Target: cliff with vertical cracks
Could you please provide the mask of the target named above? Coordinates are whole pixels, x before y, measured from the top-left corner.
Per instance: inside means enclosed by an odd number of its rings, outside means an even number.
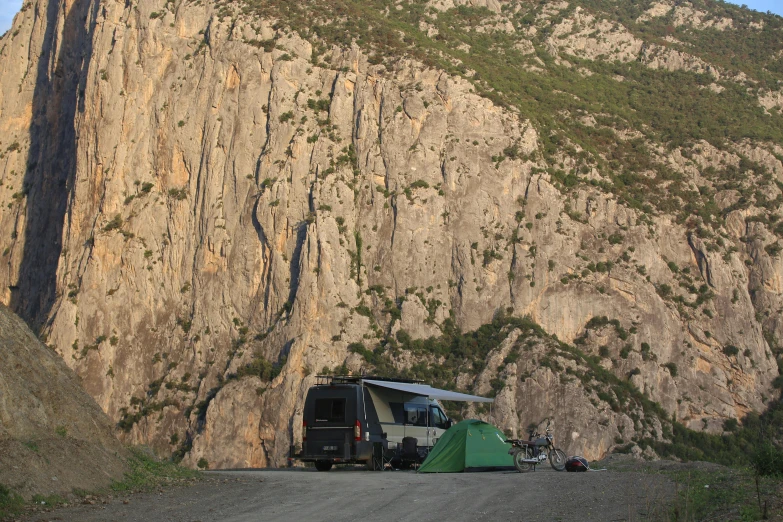
[[[783,178],[783,144],[769,139],[659,141],[598,111],[567,109],[550,113],[575,128],[604,132],[613,147],[642,150],[647,163],[639,165],[588,147],[502,99],[468,66],[460,72],[411,54],[382,59],[358,38],[339,45],[280,16],[247,14],[238,7],[210,2],[35,0],[27,3],[0,44],[0,299],[26,319],[77,374],[126,442],[151,444],[161,454],[177,453],[191,466],[204,457],[212,468],[280,465],[300,436],[302,400],[317,373],[371,369],[359,346],[381,353],[390,341],[438,338],[446,327],[469,332],[500,316],[527,317],[547,332],[530,337],[514,328],[476,364],[468,363],[449,384],[468,391],[498,394],[495,422],[514,431],[553,417],[563,447],[594,459],[631,438],[664,434],[566,371],[579,372],[578,363],[553,349],[571,342],[692,429],[721,432],[724,420],[763,410],[775,394],[776,340],[783,333],[779,234],[775,228]],[[602,73],[619,87],[633,80],[598,68],[615,59],[643,75],[684,74],[706,80],[704,97],[750,80],[659,38],[652,43],[602,13],[576,3],[431,2],[417,34],[440,46],[454,13],[477,12],[468,35],[502,35],[520,73],[543,78],[556,70],[588,80]],[[641,188],[663,168],[673,174],[654,189],[679,186],[680,207],[637,204],[602,182],[630,170]],[[442,364],[439,356],[419,353],[404,342],[386,355],[399,373]],[[721,222],[679,218],[690,193],[708,198]],[[775,86],[749,96],[759,112],[772,110]],[[481,51],[478,41],[456,47],[453,64]],[[672,15],[673,5],[659,3],[645,11],[645,20]],[[737,187],[721,185],[715,172],[738,171]],[[765,197],[746,197],[744,189],[764,179]],[[723,22],[682,31],[739,31]],[[451,51],[433,46],[436,59]]]

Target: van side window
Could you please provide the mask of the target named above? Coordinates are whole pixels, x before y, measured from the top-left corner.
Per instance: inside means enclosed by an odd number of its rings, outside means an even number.
[[[390,402],[389,404],[392,414],[394,421],[394,423],[399,424],[403,424],[405,421],[405,416],[404,412],[403,403]]]
[[[410,403],[404,403],[405,417],[404,424],[419,426],[427,426],[427,409],[425,405]]]
[[[345,412],[346,398],[336,398],[332,399],[315,399],[315,422],[345,422]]]

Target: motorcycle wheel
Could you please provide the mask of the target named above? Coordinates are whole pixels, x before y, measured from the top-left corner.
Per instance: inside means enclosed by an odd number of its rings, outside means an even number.
[[[551,467],[556,471],[563,471],[567,460],[567,456],[562,450],[558,449],[554,449],[549,452],[549,459]]]
[[[523,449],[520,448],[512,455],[515,468],[521,473],[527,472],[531,469],[532,465],[528,462],[524,462],[523,459],[532,459],[532,453],[531,448],[527,447]]]

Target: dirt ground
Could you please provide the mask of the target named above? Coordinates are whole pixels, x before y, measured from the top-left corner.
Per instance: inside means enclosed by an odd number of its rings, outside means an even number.
[[[102,499],[92,504],[80,504],[46,513],[28,514],[26,521],[70,521],[77,522],[120,521],[168,521],[172,522],[325,520],[346,521],[406,521],[541,520],[574,521],[580,520],[623,521],[667,519],[670,504],[675,495],[674,484],[662,474],[609,471],[581,473],[557,473],[546,466],[530,473],[502,472],[444,474],[418,474],[412,471],[371,472],[336,468],[326,474],[307,469],[222,471],[206,473],[206,479],[191,486],[172,488],[156,492]]]

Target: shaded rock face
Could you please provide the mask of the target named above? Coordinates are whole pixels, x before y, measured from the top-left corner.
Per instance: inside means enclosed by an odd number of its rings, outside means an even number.
[[[77,376],[64,363],[61,357],[40,343],[24,322],[0,304],[0,439],[0,482],[28,498],[34,494],[70,494],[73,489],[93,490],[107,486],[113,480],[121,480],[125,469],[124,461],[125,451],[115,436],[113,424],[96,403],[81,387]]]
[[[590,378],[584,378],[584,367],[565,353],[559,353],[555,343],[537,338],[525,337],[517,330],[509,333],[508,337],[488,356],[488,366],[477,379],[477,391],[487,394],[492,393],[491,380],[498,375],[506,384],[497,394],[491,411],[476,411],[475,407],[469,408],[469,414],[486,417],[512,437],[527,439],[529,429],[544,435],[547,425],[551,427],[556,446],[570,455],[582,455],[591,460],[603,458],[609,450],[631,440],[656,439],[665,433],[659,418],[648,414],[634,401],[623,402],[611,389]],[[603,399],[607,397],[617,397],[623,404],[609,404]]]
[[[391,68],[370,64],[361,49],[330,49],[324,62],[311,63],[312,44],[268,21],[222,20],[212,5],[181,4],[172,10],[147,0],[131,5],[76,0],[64,3],[39,1],[29,4],[0,43],[0,148],[4,154],[0,168],[0,298],[44,331],[49,343],[81,378],[85,389],[120,427],[125,442],[152,444],[161,454],[180,450],[190,466],[205,458],[214,467],[283,465],[290,445],[299,442],[302,400],[316,373],[341,367],[357,372],[368,365],[346,347],[403,330],[416,339],[436,335],[449,318],[465,331],[488,323],[497,312],[526,315],[563,341],[579,340],[590,354],[604,351],[617,362],[609,366],[691,427],[721,431],[723,420],[764,408],[778,369],[763,330],[781,336],[781,259],[765,250],[775,237],[745,210],[730,216],[732,255],[716,253],[667,215],[648,216],[587,185],[565,199],[538,158],[540,134],[525,118],[477,95],[467,81],[404,59]],[[621,426],[644,431],[591,395],[572,393],[579,383],[562,383],[555,369],[507,369],[500,375],[508,384],[499,400],[502,427],[518,431],[555,411],[591,411],[607,423],[569,426],[567,436],[579,452],[594,459],[612,447]],[[740,159],[702,146],[687,162],[678,151],[652,152],[698,186],[700,169]],[[591,58],[606,54],[590,34],[604,26],[578,11],[575,18],[590,28],[562,41]],[[625,60],[648,51],[612,26]],[[747,144],[773,169],[776,158],[773,145]],[[246,377],[245,367],[260,360],[275,369]],[[620,325],[585,328],[592,318],[604,316]],[[685,68],[684,63],[651,62],[651,67]],[[473,2],[499,14],[499,2]],[[560,165],[575,167],[575,159],[563,151]]]

